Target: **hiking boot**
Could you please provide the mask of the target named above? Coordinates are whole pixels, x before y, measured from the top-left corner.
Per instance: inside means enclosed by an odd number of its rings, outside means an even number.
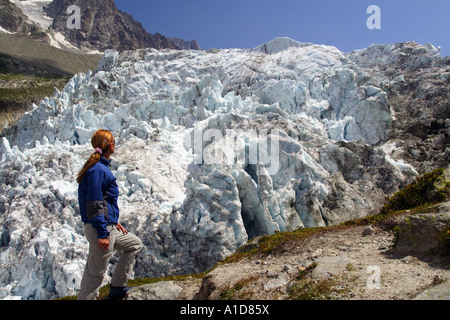
[[[109,299],[114,300],[123,299],[128,291],[130,290],[130,287],[127,286],[123,287],[118,287],[110,286],[110,290],[108,296]]]

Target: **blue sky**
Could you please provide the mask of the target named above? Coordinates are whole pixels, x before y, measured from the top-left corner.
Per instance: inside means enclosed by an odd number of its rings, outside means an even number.
[[[176,37],[188,40],[196,39],[202,49],[219,48],[252,48],[281,36],[286,36],[298,41],[335,46],[345,52],[366,47],[373,44],[414,41],[420,44],[431,43],[442,48],[442,56],[450,55],[450,0],[281,0],[132,0],[115,0],[116,5],[120,10],[129,13],[151,33],[160,33],[169,37]],[[365,12],[370,5],[377,5],[381,10],[381,30],[369,30],[366,25],[366,21],[372,15]]]

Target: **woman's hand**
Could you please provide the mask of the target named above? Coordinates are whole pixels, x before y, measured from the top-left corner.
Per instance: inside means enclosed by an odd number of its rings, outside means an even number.
[[[109,243],[110,245],[108,238],[104,239],[100,239],[99,237],[98,241],[98,245],[102,250],[107,251],[109,247]]]
[[[119,222],[116,227],[118,227],[116,228],[124,234],[127,234],[128,232]]]
[[[98,245],[102,250],[107,251],[109,247],[109,239],[107,238],[105,239],[98,239]],[[118,230],[124,234],[127,234],[128,232],[119,222],[116,226]]]

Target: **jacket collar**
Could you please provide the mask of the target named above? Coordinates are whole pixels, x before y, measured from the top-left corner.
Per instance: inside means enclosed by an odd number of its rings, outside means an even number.
[[[102,157],[101,157],[99,162],[107,166],[109,166],[111,162],[111,160],[107,160],[106,158]]]

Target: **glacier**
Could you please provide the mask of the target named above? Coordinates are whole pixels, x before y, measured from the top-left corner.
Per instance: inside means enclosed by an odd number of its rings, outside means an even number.
[[[310,227],[335,225],[350,219],[364,217],[377,211],[386,197],[419,174],[416,169],[391,153],[395,147],[388,133],[396,116],[389,102],[386,86],[390,79],[366,70],[401,55],[396,46],[380,45],[346,54],[334,47],[298,42],[288,38],[277,38],[270,42],[252,49],[227,49],[202,51],[145,49],[122,52],[107,50],[96,71],[75,75],[64,88],[36,105],[17,122],[3,131],[0,143],[0,299],[46,299],[77,294],[88,249],[78,207],[76,175],[92,151],[89,140],[96,129],[105,128],[113,131],[117,144],[111,167],[120,188],[121,223],[142,240],[145,247],[138,255],[133,272],[134,276],[151,277],[203,271],[226,257],[255,236]],[[411,58],[411,69],[438,57],[435,47],[414,45],[421,50],[417,59]],[[105,283],[118,259],[113,256]]]

